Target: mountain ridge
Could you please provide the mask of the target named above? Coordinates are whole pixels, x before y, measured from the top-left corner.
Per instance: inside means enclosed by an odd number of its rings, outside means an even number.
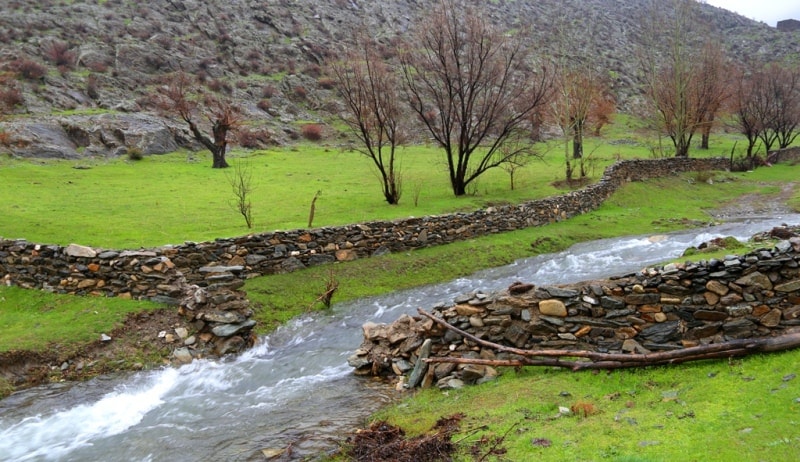
[[[366,28],[384,44],[389,59],[398,38],[405,36],[432,6],[416,0],[377,2],[350,0],[266,0],[166,0],[142,6],[125,0],[46,0],[33,5],[23,1],[8,1],[0,18],[0,69],[20,75],[21,65],[44,67],[41,77],[14,79],[23,99],[0,124],[7,142],[0,149],[19,156],[79,157],[85,155],[118,155],[133,147],[149,154],[180,146],[197,147],[180,121],[163,118],[154,108],[150,99],[164,74],[181,70],[196,76],[199,83],[239,106],[248,127],[255,127],[262,137],[256,136],[252,146],[289,143],[300,137],[302,124],[330,122],[340,108],[329,79],[324,72],[325,61],[345,46],[352,46],[353,31]],[[635,54],[642,41],[650,0],[562,0],[522,1],[501,0],[483,3],[486,16],[499,27],[508,29],[529,28],[534,43],[544,55],[553,50],[553,37],[568,29],[582,52],[592,56],[612,75],[612,88],[622,101],[636,97],[638,87]],[[767,61],[800,57],[800,33],[787,33],[711,5],[697,3],[697,20],[706,35],[719,37],[733,59]]]

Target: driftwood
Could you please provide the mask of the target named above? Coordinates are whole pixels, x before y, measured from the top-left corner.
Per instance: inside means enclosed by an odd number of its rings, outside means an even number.
[[[760,352],[775,352],[800,347],[800,332],[771,337],[733,340],[727,342],[704,345],[674,350],[643,354],[603,353],[585,350],[559,350],[555,349],[529,350],[511,347],[484,340],[470,334],[423,310],[417,309],[420,314],[478,344],[497,351],[518,355],[513,359],[490,359],[443,357],[432,357],[424,360],[429,363],[443,363],[474,364],[494,366],[553,366],[569,368],[575,371],[586,369],[614,369],[669,364],[677,364],[689,361],[718,358],[738,357]]]

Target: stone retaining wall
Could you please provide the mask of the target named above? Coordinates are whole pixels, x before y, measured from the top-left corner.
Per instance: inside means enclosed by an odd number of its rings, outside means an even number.
[[[695,263],[675,264],[645,269],[637,273],[613,279],[550,287],[537,287],[532,284],[517,283],[497,294],[473,293],[431,310],[434,315],[481,339],[526,350],[547,349],[583,350],[614,353],[646,353],[652,351],[669,350],[746,338],[767,337],[800,330],[800,238],[795,234],[790,239],[781,241],[772,249],[761,249],[742,256],[732,256]],[[369,323],[364,325],[364,343],[348,361],[359,374],[403,376],[414,368],[425,340],[430,339],[430,357],[445,356],[491,359],[514,359],[511,355],[486,349],[450,330],[446,330],[428,318],[405,316],[390,325]],[[440,363],[418,378],[425,386],[437,383],[443,387],[460,382],[474,382],[494,373],[489,367],[470,365],[457,367],[451,363]]]
[[[670,158],[657,160],[631,160],[619,162],[608,168],[598,183],[564,195],[533,201],[518,205],[493,207],[475,212],[371,222],[335,227],[267,233],[159,248],[126,251],[97,249],[76,245],[65,246],[37,244],[22,240],[0,240],[0,272],[6,284],[70,294],[116,296],[160,301],[176,305],[180,299],[182,282],[203,287],[224,284],[250,277],[293,271],[308,266],[367,257],[388,252],[398,252],[550,223],[594,210],[625,182],[665,176],[687,171],[724,170],[730,165],[725,158],[698,159],[688,158]]]

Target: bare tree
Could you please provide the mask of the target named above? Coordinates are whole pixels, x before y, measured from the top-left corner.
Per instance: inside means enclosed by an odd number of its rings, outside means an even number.
[[[553,118],[561,129],[565,137],[565,144],[572,140],[572,153],[565,145],[566,177],[568,181],[572,180],[574,171],[573,160],[578,162],[580,178],[586,177],[586,171],[583,153],[584,136],[592,114],[597,115],[599,127],[611,116],[605,111],[613,109],[613,105],[609,107],[608,88],[604,81],[603,77],[589,67],[576,66],[572,67],[561,68],[557,73],[554,84],[554,95],[551,99],[551,109]]]
[[[525,126],[536,109],[543,105],[550,87],[550,77],[543,67],[538,73],[532,70],[529,55],[520,37],[501,34],[490,25],[486,15],[474,11],[464,3],[445,0],[420,25],[411,42],[400,56],[409,104],[433,139],[445,151],[452,190],[457,197],[466,194],[468,185],[489,169],[503,165],[519,153],[514,150],[499,150],[505,144],[514,145],[514,141],[530,134]],[[530,144],[519,143],[519,150],[531,150]]]
[[[667,11],[654,9],[653,22],[646,27],[652,31],[645,46],[647,51],[643,53],[641,63],[646,87],[645,92],[651,105],[657,127],[667,133],[674,145],[676,158],[688,156],[693,137],[699,128],[709,134],[717,112],[726,96],[724,77],[724,60],[720,49],[713,45],[697,46],[698,37],[692,29],[693,0],[675,0],[667,3],[675,7]],[[659,46],[666,43],[666,48]]]
[[[757,139],[762,142],[768,154],[776,143],[781,149],[789,146],[800,134],[798,130],[800,123],[800,72],[795,68],[773,63],[767,66],[751,64],[748,72],[740,72],[737,82],[733,108],[736,127],[748,140],[748,157],[752,155]]]
[[[800,123],[800,70],[795,66],[784,66],[773,64],[769,70],[770,79],[775,83],[769,86],[773,89],[775,98],[774,107],[774,121],[772,129],[776,133],[779,149],[787,148],[800,134],[798,127]]]
[[[250,165],[240,160],[234,163],[234,168],[232,173],[228,176],[228,180],[235,198],[231,206],[245,219],[248,229],[252,228],[253,221],[252,218],[252,205],[250,199],[253,188],[252,185],[252,174]]]
[[[166,85],[160,87],[157,102],[159,109],[168,114],[175,114],[188,124],[193,137],[210,151],[213,159],[212,168],[225,168],[229,166],[225,158],[228,144],[228,136],[239,124],[238,112],[236,108],[218,97],[203,94],[197,90],[190,77],[183,72],[178,72],[168,76]],[[198,125],[198,119],[206,118],[210,124],[212,137],[207,136]]]
[[[763,80],[765,76],[762,71],[758,69],[754,72],[749,72],[739,69],[736,74],[734,86],[734,96],[731,101],[731,111],[734,117],[733,125],[740,134],[744,135],[747,140],[746,156],[749,166],[753,167],[753,157],[756,144],[761,136],[761,132],[766,128],[762,116],[768,113],[768,105],[764,94],[760,91],[763,87]]]
[[[402,179],[397,162],[397,147],[403,140],[403,126],[404,116],[401,104],[399,78],[381,58],[376,51],[376,44],[372,38],[362,35],[356,40],[360,50],[346,53],[343,59],[331,63],[330,68],[338,86],[339,94],[345,103],[347,111],[341,118],[358,138],[361,144],[360,152],[371,159],[379,174],[385,200],[390,204],[398,204],[402,193]]]

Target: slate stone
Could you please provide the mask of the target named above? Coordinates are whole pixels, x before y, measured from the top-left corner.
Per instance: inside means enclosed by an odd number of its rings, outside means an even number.
[[[668,321],[666,322],[654,324],[643,329],[639,334],[640,337],[650,342],[657,343],[665,343],[669,341],[679,339],[679,321]]]

